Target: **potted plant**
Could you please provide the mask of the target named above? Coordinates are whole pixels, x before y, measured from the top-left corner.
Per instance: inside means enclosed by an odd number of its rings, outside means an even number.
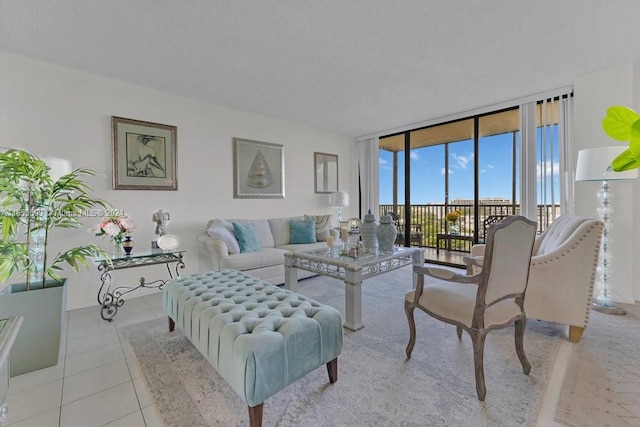
[[[2,237],[0,244],[0,289],[0,312],[3,318],[16,315],[24,316],[24,322],[12,350],[11,369],[12,376],[57,364],[62,318],[66,305],[65,280],[59,276],[64,264],[70,265],[76,272],[82,266],[88,267],[87,258],[108,255],[99,245],[76,246],[63,251],[52,257],[46,252],[52,230],[59,228],[75,229],[82,226],[81,218],[93,209],[100,208],[108,209],[109,204],[92,196],[90,188],[81,177],[96,175],[95,171],[83,168],[76,169],[56,179],[52,178],[49,167],[45,161],[25,151],[11,149],[0,154],[0,233]],[[16,277],[22,279],[17,283],[6,285],[6,281]]]

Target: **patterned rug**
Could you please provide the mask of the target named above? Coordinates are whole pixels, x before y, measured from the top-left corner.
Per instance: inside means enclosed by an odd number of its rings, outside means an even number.
[[[640,306],[623,305],[628,312],[625,316],[609,315],[592,311],[589,324],[581,341],[573,346],[571,357],[566,373],[556,416],[557,421],[569,426],[591,427],[602,426],[640,426],[640,349]]]
[[[475,388],[472,345],[467,333],[460,342],[453,327],[416,311],[417,342],[410,361],[404,356],[408,337],[408,326],[403,306],[404,294],[411,289],[411,272],[408,267],[365,281],[363,287],[363,320],[366,327],[356,332],[345,330],[344,348],[339,360],[339,380],[330,385],[324,365],[265,401],[263,425],[271,426],[533,426],[561,337],[561,326],[530,319],[525,336],[525,351],[532,365],[531,375],[524,375],[515,352],[513,327],[489,333],[486,341],[485,356],[486,402],[478,401]],[[179,330],[168,333],[166,317],[134,325],[125,330],[139,363],[140,368],[160,415],[167,426],[248,426],[247,409],[244,402],[222,379]],[[343,311],[344,289],[341,282],[331,278],[315,277],[301,281],[298,292]]]

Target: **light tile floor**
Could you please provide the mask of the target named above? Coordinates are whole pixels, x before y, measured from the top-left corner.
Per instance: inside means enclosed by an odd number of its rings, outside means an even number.
[[[162,425],[138,370],[132,351],[120,335],[119,330],[127,325],[162,316],[161,293],[128,299],[120,309],[112,322],[102,320],[97,306],[67,312],[58,365],[10,378],[9,417],[3,426],[20,427],[88,427],[92,426],[127,427],[149,427]]]
[[[11,378],[9,402],[9,417],[2,427],[85,427],[98,426],[121,427],[153,427],[162,425],[139,372],[132,351],[119,332],[124,326],[159,317],[165,317],[162,312],[161,293],[128,299],[120,309],[112,322],[101,320],[98,306],[68,311],[58,365]],[[571,344],[564,340],[561,345],[539,413],[536,426],[541,427],[561,426],[554,418],[563,378],[571,352]]]

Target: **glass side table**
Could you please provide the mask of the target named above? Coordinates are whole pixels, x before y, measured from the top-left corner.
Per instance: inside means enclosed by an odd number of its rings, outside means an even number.
[[[180,270],[185,268],[183,257],[185,251],[157,250],[151,252],[139,254],[124,255],[112,258],[96,258],[97,268],[100,273],[101,285],[98,292],[97,299],[101,307],[101,317],[107,321],[112,321],[118,310],[125,302],[123,296],[136,290],[142,288],[153,288],[162,289],[166,282],[174,277],[173,271],[178,278]],[[137,285],[129,286],[119,286],[112,289],[112,271],[149,266],[160,264],[165,264],[168,272],[169,279],[159,279],[148,283],[145,278],[141,277]]]

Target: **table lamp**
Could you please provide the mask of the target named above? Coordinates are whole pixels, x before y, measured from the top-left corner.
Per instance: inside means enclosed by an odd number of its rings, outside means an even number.
[[[612,208],[611,209],[612,193],[607,181],[636,179],[638,175],[637,169],[620,172],[613,171],[610,166],[612,161],[621,153],[626,150],[626,146],[610,146],[581,150],[578,153],[575,181],[602,181],[602,186],[597,195],[600,201],[601,205],[598,211],[600,218],[604,224],[598,267],[598,276],[597,280],[599,293],[592,303],[592,307],[595,311],[618,315],[627,314],[625,309],[613,303],[610,297],[609,276],[611,261],[609,251],[609,246],[611,241],[609,236]]]
[[[337,206],[338,221],[341,222],[341,218],[342,206],[349,206],[349,194],[344,191],[338,191],[330,194],[330,206]]]

